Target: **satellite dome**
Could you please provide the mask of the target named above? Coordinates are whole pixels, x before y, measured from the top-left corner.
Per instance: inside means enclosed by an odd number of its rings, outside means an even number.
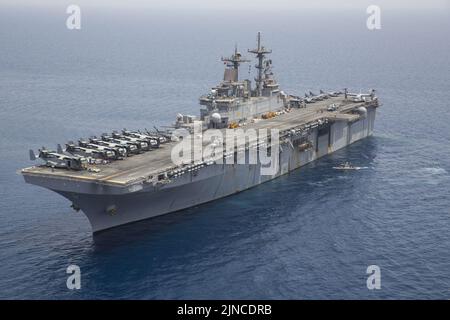
[[[221,121],[221,115],[218,113],[213,113],[211,116],[211,121],[214,123],[220,123]]]
[[[364,107],[360,107],[357,109],[359,114],[360,114],[362,118],[365,118],[367,115],[367,109]]]

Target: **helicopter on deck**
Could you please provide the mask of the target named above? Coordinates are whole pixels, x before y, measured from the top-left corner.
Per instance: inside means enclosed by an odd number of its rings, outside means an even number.
[[[38,158],[42,159],[47,167],[56,168],[60,168],[76,170],[80,170],[84,169],[86,162],[87,164],[87,159],[83,157],[75,155],[68,155],[49,150],[44,147],[41,148],[43,149],[39,149],[39,154],[36,156],[33,150],[29,149],[30,160],[34,161]]]
[[[125,156],[122,151],[117,147],[114,147],[106,146],[90,142],[91,141],[87,140],[81,138],[78,142],[79,147],[88,148],[93,150],[97,150],[105,153],[110,159],[115,160],[122,160],[126,155],[126,150],[121,150],[125,151]]]
[[[107,150],[102,150],[78,146],[74,142],[70,141],[66,144],[65,151],[73,155],[77,155],[85,157],[89,160],[94,160],[90,162],[97,162],[98,159],[107,161],[114,160],[116,155],[113,151]],[[58,152],[60,149],[62,154],[62,149],[60,145],[58,145]]]
[[[103,133],[101,137],[102,141],[103,141],[120,145],[125,148],[126,148],[128,156],[132,154],[137,154],[141,153],[141,148],[139,143],[128,140],[117,138],[107,134],[108,133]]]

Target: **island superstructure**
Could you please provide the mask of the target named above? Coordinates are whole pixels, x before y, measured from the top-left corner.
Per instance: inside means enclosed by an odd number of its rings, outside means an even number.
[[[257,47],[247,52],[257,57],[255,84],[249,79],[239,80],[239,68],[241,64],[249,62],[235,49],[231,56],[222,59],[226,65],[223,80],[220,84],[212,88],[209,93],[200,97],[200,117],[178,114],[172,129],[167,130],[139,131],[127,130],[67,143],[65,148],[59,146],[55,152],[42,148],[37,156],[30,150],[30,158],[40,157],[44,164],[22,169],[25,181],[54,191],[68,199],[75,210],[81,210],[88,218],[94,232],[180,210],[227,196],[242,191],[278,177],[368,136],[373,133],[376,110],[380,105],[373,89],[369,94],[352,94],[345,89],[332,92],[309,93],[304,96],[288,94],[281,90],[272,72],[272,61],[266,57],[272,52],[263,46],[258,32]],[[277,165],[275,173],[263,174],[261,163],[238,163],[239,154],[247,160],[254,150],[259,150],[273,142],[269,136],[253,141],[247,138],[241,147],[212,158],[204,157],[181,163],[173,163],[173,151],[184,138],[177,133],[182,129],[195,135],[196,126],[200,128],[200,134],[213,130],[225,131],[230,130],[278,130],[277,150],[269,147],[270,153],[276,152]],[[216,146],[222,146],[223,140],[215,140]]]

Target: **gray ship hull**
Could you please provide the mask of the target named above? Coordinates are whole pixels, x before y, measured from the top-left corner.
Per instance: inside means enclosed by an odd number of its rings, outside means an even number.
[[[328,130],[324,131],[316,128],[309,133],[309,140],[314,144],[309,150],[299,150],[288,143],[281,146],[279,156],[279,171],[274,175],[270,176],[260,175],[260,165],[237,164],[233,165],[221,164],[213,164],[198,171],[189,173],[167,184],[159,185],[149,185],[140,190],[134,190],[126,193],[112,189],[82,189],[90,186],[77,185],[77,189],[65,181],[56,180],[52,182],[39,176],[25,175],[25,180],[30,183],[44,186],[62,195],[71,201],[74,206],[82,210],[89,219],[93,232],[96,232],[125,224],[177,211],[231,195],[276,178],[368,136],[372,135],[376,113],[376,107],[368,107],[366,116],[353,122],[343,121],[336,121],[331,124]],[[109,207],[115,210],[104,211]]]

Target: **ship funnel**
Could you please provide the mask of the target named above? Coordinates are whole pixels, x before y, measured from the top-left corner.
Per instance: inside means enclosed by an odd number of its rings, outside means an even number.
[[[29,151],[29,156],[31,161],[35,161],[36,160],[36,156],[33,150],[31,148]]]

